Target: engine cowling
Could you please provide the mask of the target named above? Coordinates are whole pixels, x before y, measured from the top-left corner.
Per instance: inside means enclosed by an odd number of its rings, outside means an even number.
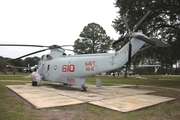
[[[43,79],[42,78],[40,74],[36,72],[32,72],[31,75],[32,80],[38,82],[39,82]]]

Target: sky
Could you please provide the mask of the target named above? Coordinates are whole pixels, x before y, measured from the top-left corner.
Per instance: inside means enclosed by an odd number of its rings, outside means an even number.
[[[112,25],[112,21],[119,15],[117,13],[118,9],[114,7],[115,0],[0,0],[0,44],[26,44],[45,45],[47,46],[56,44],[59,45],[74,45],[74,41],[79,38],[79,36],[85,26],[86,26],[90,23],[95,22],[105,29],[107,35],[116,40],[119,36],[111,25]],[[29,53],[34,52],[38,50],[44,49],[46,48],[22,47],[4,47],[0,46],[0,56],[12,58],[16,58]],[[40,57],[44,54],[48,54],[50,51],[48,51],[29,56],[31,57],[36,56]],[[72,52],[66,51],[67,54],[73,54]],[[72,47],[68,47],[68,49],[73,49]]]

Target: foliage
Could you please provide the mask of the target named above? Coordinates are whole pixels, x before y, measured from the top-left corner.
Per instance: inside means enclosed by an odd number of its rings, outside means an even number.
[[[23,67],[28,67],[28,64],[31,66],[37,65],[39,60],[41,59],[38,57],[32,57],[34,58],[29,57],[23,60],[24,59],[18,59],[4,58],[1,56],[0,57],[0,72],[1,70],[4,74],[5,73],[9,71],[14,72],[18,72],[16,71],[22,72],[22,69],[8,68],[6,68],[6,65],[9,65]]]
[[[31,81],[32,81],[32,79],[28,77],[26,77],[23,75],[1,75],[0,80],[15,80],[13,81],[20,80],[24,80],[24,82]]]
[[[109,36],[107,36],[106,32],[99,24],[95,23],[89,23],[88,25],[84,27],[82,32],[81,32],[79,36],[80,38],[77,39],[74,43],[74,52],[78,54],[82,54],[95,53],[105,53],[109,51],[107,50],[110,50],[111,45],[112,41]]]
[[[180,88],[180,76],[175,76],[177,77],[171,76],[155,75],[151,76],[153,75],[143,75],[140,77],[147,78],[147,80],[145,79],[138,79],[138,84],[141,85],[157,86],[168,87],[173,87]],[[123,84],[127,84],[136,85],[136,76],[130,76],[127,78],[122,77],[124,76],[116,76],[114,79],[113,76],[98,76],[94,77],[88,77],[86,80],[86,82],[93,84],[97,83],[96,82],[96,78],[102,79],[101,80],[102,85],[110,86],[114,85]]]
[[[8,58],[3,58],[1,55],[0,58],[0,71],[1,71],[5,68],[7,63],[8,63]]]
[[[23,64],[24,66],[28,66],[29,63],[29,66],[33,66],[38,64],[38,61],[41,59],[38,57],[32,57],[34,58],[29,57],[25,59],[24,58]]]

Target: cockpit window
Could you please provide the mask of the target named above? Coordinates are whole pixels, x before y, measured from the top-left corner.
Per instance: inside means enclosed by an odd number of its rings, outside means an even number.
[[[49,55],[43,55],[41,58],[41,60],[52,60],[54,58],[52,56],[48,54]]]
[[[49,55],[45,56],[47,57],[47,60],[52,60],[53,58],[53,57]]]
[[[45,55],[42,55],[41,60],[43,60],[44,56]]]

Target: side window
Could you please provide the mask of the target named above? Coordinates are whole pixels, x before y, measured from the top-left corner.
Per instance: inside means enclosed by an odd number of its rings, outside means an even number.
[[[45,69],[44,64],[42,65],[42,69]]]
[[[49,64],[47,70],[51,69],[50,68],[50,65]]]
[[[42,55],[41,60],[43,60],[44,56],[45,55]]]

